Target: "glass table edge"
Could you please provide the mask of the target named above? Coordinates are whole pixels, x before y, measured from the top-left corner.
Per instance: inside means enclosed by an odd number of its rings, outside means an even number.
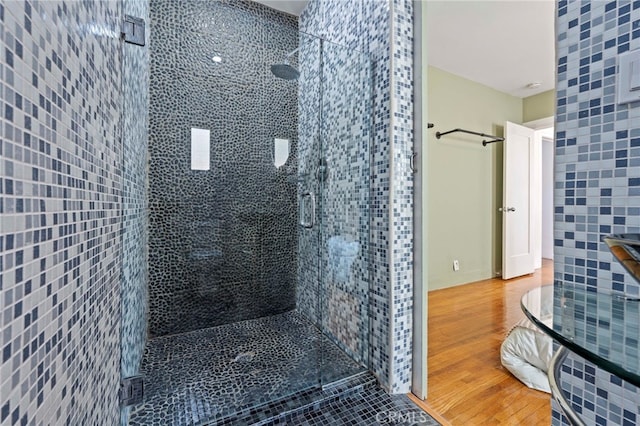
[[[603,357],[587,349],[568,338],[564,336],[560,333],[547,326],[527,309],[523,301],[524,297],[530,292],[528,292],[523,295],[520,302],[521,308],[527,318],[531,321],[542,331],[554,339],[561,345],[590,362],[610,373],[630,383],[635,386],[640,387],[640,375],[629,371],[618,364],[614,363]],[[554,287],[552,284],[542,287]]]

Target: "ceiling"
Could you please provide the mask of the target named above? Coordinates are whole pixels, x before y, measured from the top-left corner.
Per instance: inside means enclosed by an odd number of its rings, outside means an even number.
[[[555,4],[554,0],[512,1],[488,1],[484,0],[456,1],[427,1],[427,52],[429,64],[454,74],[521,98],[553,89],[555,85],[555,69],[554,24]],[[527,84],[539,81],[540,87],[528,90]]]
[[[555,79],[554,24],[555,1],[551,0],[431,0],[422,2],[427,6],[426,38],[429,64],[454,74],[520,98],[531,96],[554,88]],[[265,5],[298,16],[307,4],[307,0],[256,0]],[[529,83],[541,83],[538,88],[526,88]]]
[[[299,16],[306,6],[309,0],[253,0],[263,4],[269,7],[297,16]]]

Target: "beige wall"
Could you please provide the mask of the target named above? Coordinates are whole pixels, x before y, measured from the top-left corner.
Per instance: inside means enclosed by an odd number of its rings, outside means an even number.
[[[550,90],[533,96],[528,97],[523,99],[523,122],[528,122],[543,118],[551,117],[555,115],[555,90]]]
[[[502,136],[505,121],[523,123],[523,100],[429,66],[428,73],[427,100],[430,121],[436,126],[428,131],[426,136],[428,165],[427,192],[429,208],[427,241],[429,253],[428,269],[430,290],[491,278],[501,266],[501,219],[498,212],[502,197],[502,143],[496,143],[483,147],[481,137],[456,133],[436,139],[435,133],[458,128]],[[454,273],[452,265],[455,258],[460,261],[460,271]]]

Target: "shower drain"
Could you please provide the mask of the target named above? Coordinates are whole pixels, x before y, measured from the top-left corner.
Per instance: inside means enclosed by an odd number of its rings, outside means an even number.
[[[240,353],[234,358],[234,362],[251,362],[255,356],[255,352],[251,351],[252,352],[246,352]]]

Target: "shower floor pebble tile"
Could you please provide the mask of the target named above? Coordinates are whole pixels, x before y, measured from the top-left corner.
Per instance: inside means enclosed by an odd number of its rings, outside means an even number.
[[[310,322],[294,310],[283,314],[215,327],[177,335],[151,339],[146,348],[142,365],[145,387],[144,402],[133,409],[129,422],[131,426],[155,425],[172,426],[212,424],[249,408],[259,406],[317,386],[322,374],[322,383],[329,383],[361,372],[365,369],[351,359],[326,337]]]

